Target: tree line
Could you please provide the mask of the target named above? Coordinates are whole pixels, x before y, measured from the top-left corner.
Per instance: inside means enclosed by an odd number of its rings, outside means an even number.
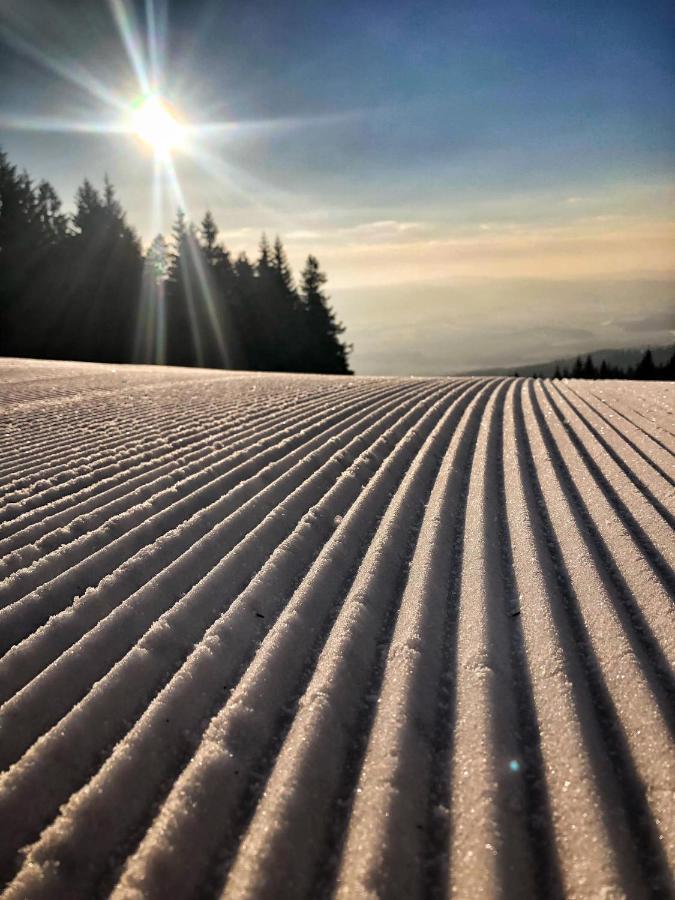
[[[655,363],[651,349],[647,349],[635,366],[630,366],[625,369],[609,364],[603,359],[598,367],[596,366],[590,354],[583,360],[581,356],[577,357],[571,369],[556,367],[553,378],[598,379],[625,379],[670,381],[675,379],[675,351],[666,362],[661,365]]]
[[[0,150],[0,355],[107,362],[143,362],[221,368],[349,374],[349,347],[342,338],[345,329],[335,316],[325,290],[326,278],[314,256],[309,256],[297,284],[279,237],[271,244],[263,234],[257,259],[251,261],[244,252],[234,259],[218,237],[218,227],[209,211],[197,227],[179,210],[169,241],[159,234],[144,253],[137,232],[126,222],[126,215],[107,176],[101,191],[85,180],[76,192],[74,213],[65,214],[56,191],[47,181],[34,182],[26,172],[19,172]]]
[[[590,354],[585,357],[578,356],[571,368],[556,366],[554,374],[550,377],[554,379],[572,378],[577,379],[623,379],[669,381],[675,380],[675,350],[671,355],[669,359],[661,365],[655,363],[651,349],[647,349],[636,365],[623,368],[609,364],[603,359],[598,367],[594,362]],[[549,376],[540,376],[537,372],[533,372],[529,377],[536,378]],[[519,378],[519,372],[515,371],[514,376]]]

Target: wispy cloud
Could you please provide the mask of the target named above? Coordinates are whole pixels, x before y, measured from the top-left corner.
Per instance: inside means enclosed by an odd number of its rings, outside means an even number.
[[[675,223],[613,219],[609,222],[603,218],[548,228],[516,227],[476,229],[474,233],[415,240],[349,242],[338,248],[326,247],[325,260],[334,278],[347,285],[451,281],[458,278],[552,278],[568,280],[603,277],[671,276],[675,271]]]
[[[338,229],[338,233],[346,236],[355,235],[361,235],[385,237],[395,235],[400,235],[412,232],[418,232],[425,228],[425,223],[417,221],[400,221],[389,219],[361,223],[350,227]]]
[[[364,240],[378,243],[390,241],[398,241],[408,235],[418,235],[431,227],[422,221],[404,221],[393,219],[367,221],[339,227],[329,226],[320,228],[300,229],[291,230],[285,234],[286,241],[315,240],[325,242],[329,241],[347,245],[351,242],[360,243]]]

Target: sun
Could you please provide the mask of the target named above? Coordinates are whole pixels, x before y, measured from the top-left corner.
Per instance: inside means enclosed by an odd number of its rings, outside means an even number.
[[[155,94],[151,94],[143,97],[133,105],[131,116],[131,129],[135,135],[148,145],[158,154],[165,154],[172,150],[180,148],[185,142],[186,130],[161,97]]]

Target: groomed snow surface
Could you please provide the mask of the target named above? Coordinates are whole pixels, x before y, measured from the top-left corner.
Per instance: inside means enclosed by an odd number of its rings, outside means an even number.
[[[675,862],[673,705],[674,479],[673,389],[668,384],[480,378],[356,378],[261,374],[6,360],[0,362],[0,867],[6,898],[392,898],[634,898],[670,896]]]

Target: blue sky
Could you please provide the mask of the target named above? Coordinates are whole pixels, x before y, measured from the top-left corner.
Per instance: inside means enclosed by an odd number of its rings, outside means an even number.
[[[334,304],[349,328],[357,371],[446,371],[538,359],[634,341],[666,342],[672,335],[663,325],[673,308],[675,121],[673,114],[675,10],[671,3],[391,2],[162,3],[154,0],[154,21],[165,35],[163,92],[187,122],[227,125],[200,135],[200,160],[178,153],[174,161],[188,210],[196,219],[210,206],[232,251],[254,250],[261,230],[283,235],[296,268],[308,252],[316,252],[328,273]],[[49,178],[67,203],[84,174],[98,181],[108,171],[133,222],[147,241],[157,225],[168,231],[173,203],[168,199],[157,222],[151,213],[151,157],[128,135],[30,131],[46,120],[109,123],[120,114],[81,86],[93,80],[129,103],[139,91],[108,2],[6,0],[0,8],[3,48],[0,58],[0,146],[35,176]],[[632,334],[610,324],[628,314],[662,324]],[[481,336],[487,316],[504,337],[489,353]],[[601,311],[589,322],[589,284],[595,285]],[[141,35],[145,32],[145,5],[135,6]],[[464,323],[459,334],[450,327],[457,313]],[[614,318],[604,307],[617,296]]]

